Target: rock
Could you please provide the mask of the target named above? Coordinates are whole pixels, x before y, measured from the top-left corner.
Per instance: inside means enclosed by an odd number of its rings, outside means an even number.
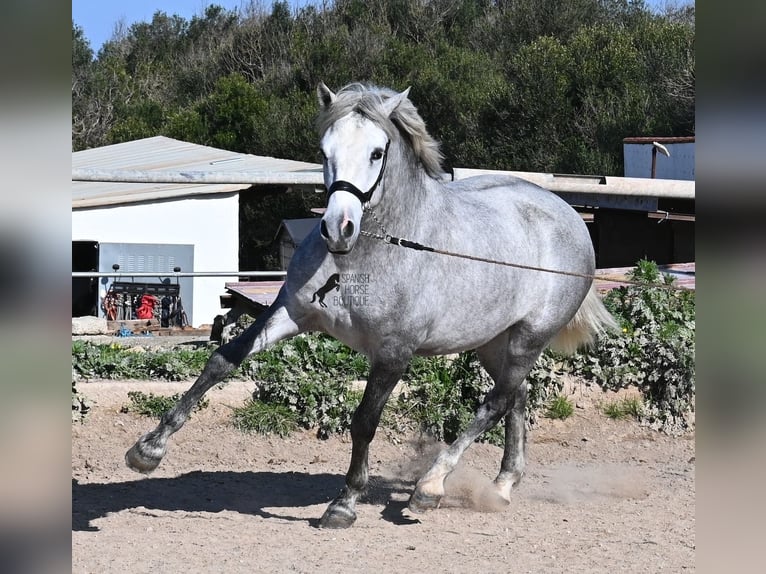
[[[99,335],[110,334],[108,327],[106,318],[101,318],[93,316],[85,316],[81,317],[72,317],[72,335]]]

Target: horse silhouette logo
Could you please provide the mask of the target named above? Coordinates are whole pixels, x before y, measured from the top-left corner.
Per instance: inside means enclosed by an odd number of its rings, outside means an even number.
[[[334,289],[338,291],[340,290],[340,274],[335,273],[332,274],[324,285],[314,292],[311,302],[313,303],[318,300],[319,306],[326,308],[327,305],[324,300],[326,294]]]

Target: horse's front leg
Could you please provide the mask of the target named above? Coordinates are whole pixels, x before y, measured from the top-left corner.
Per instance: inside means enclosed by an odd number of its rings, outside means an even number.
[[[373,364],[362,399],[355,412],[351,423],[352,452],[350,465],[346,477],[346,483],[339,496],[330,503],[320,520],[320,528],[348,528],[356,521],[355,503],[364,491],[368,482],[368,460],[369,446],[375,435],[383,409],[391,393],[404,371],[409,359],[405,361],[397,361],[395,366],[389,363],[383,364]]]
[[[195,383],[163,417],[155,430],[144,434],[126,453],[125,460],[128,467],[135,471],[147,474],[156,469],[166,452],[168,438],[183,426],[193,408],[209,389],[224,380],[226,376],[239,366],[248,355],[257,352],[282,339],[298,334],[302,329],[290,318],[284,306],[275,304],[268,309],[247,329],[239,336],[215,351],[211,356]]]

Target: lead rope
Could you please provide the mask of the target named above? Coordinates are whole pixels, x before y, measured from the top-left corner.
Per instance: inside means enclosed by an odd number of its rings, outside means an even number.
[[[550,269],[541,267],[503,261],[454,252],[435,248],[412,241],[390,235],[368,204],[363,205],[364,213],[368,213],[379,228],[382,234],[361,230],[360,234],[366,237],[381,240],[385,243],[420,251],[425,251],[458,258],[510,267],[555,274],[602,281],[609,281],[641,287],[653,287],[670,290],[685,290],[685,287],[664,283],[650,283],[627,279],[616,276],[588,274],[569,271]]]

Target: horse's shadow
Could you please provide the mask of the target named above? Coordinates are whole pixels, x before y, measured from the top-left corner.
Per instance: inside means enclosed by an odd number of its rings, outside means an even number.
[[[227,510],[269,518],[307,522],[310,526],[319,527],[319,517],[309,519],[290,515],[289,508],[329,503],[338,493],[344,477],[334,474],[313,474],[298,472],[273,472],[195,471],[172,478],[142,478],[128,482],[80,484],[76,479],[72,479],[72,531],[96,531],[93,521],[114,512],[139,507],[163,511],[216,512]],[[391,495],[412,488],[405,482],[374,477],[361,502],[383,503],[385,507],[381,513],[382,518],[396,524],[405,524],[417,522],[404,516],[401,512],[407,504],[392,501]],[[285,508],[288,514],[277,514],[267,509]]]

